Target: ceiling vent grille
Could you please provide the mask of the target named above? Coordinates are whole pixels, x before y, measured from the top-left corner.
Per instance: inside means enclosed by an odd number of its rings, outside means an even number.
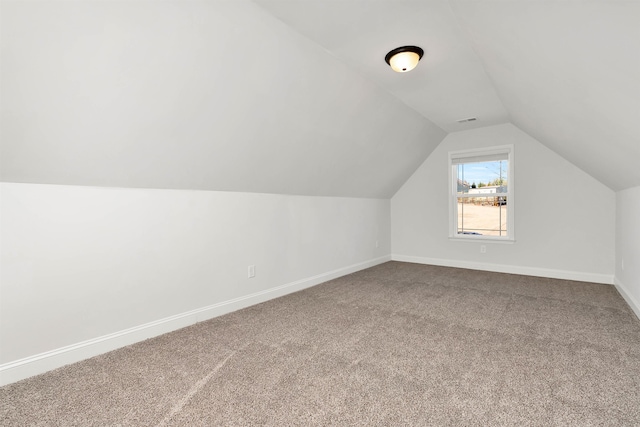
[[[469,117],[471,118],[466,118],[457,120],[458,123],[463,123],[476,121],[478,119],[475,117]]]

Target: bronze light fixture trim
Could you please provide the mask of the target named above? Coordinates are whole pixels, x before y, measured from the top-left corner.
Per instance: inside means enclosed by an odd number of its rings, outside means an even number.
[[[392,50],[385,56],[385,60],[395,72],[406,72],[410,71],[417,66],[418,63],[424,54],[423,49],[417,46],[403,46]]]

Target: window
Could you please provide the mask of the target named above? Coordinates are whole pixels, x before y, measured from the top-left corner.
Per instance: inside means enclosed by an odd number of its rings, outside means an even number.
[[[500,240],[509,241],[514,241],[513,218],[514,214],[513,155],[513,145],[474,150],[449,152],[450,180],[450,237],[456,239]]]

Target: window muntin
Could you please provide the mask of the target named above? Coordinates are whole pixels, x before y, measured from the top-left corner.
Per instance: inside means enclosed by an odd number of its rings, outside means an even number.
[[[479,150],[468,150],[449,153],[449,163],[451,172],[450,201],[451,210],[450,229],[450,237],[470,239],[513,240],[513,150],[512,145]]]

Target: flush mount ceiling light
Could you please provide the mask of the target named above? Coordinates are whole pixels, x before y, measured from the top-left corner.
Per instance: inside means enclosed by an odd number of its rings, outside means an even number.
[[[415,46],[404,46],[392,50],[385,56],[385,60],[395,72],[407,72],[415,68],[422,57],[424,53],[422,48]]]

